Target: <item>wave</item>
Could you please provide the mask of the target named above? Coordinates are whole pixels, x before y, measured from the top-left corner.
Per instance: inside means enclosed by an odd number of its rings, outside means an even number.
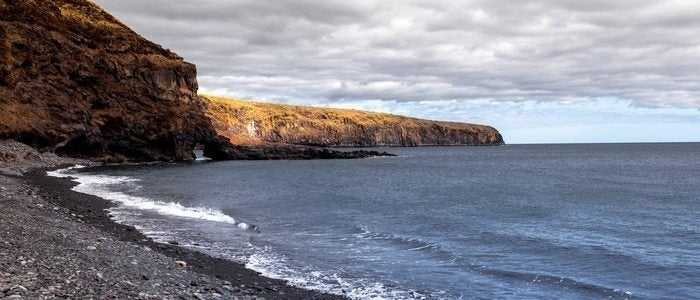
[[[633,296],[630,292],[586,282],[571,278],[541,273],[531,273],[514,270],[501,269],[490,266],[466,261],[464,257],[443,249],[439,244],[425,241],[421,239],[393,234],[380,232],[375,232],[363,226],[358,226],[354,228],[356,232],[354,236],[359,239],[380,241],[389,243],[400,250],[405,251],[419,251],[428,252],[434,257],[438,257],[442,262],[464,271],[492,278],[500,278],[501,280],[518,282],[529,285],[533,284],[550,286],[572,291],[582,294],[599,296],[603,298],[614,299],[628,299]],[[429,295],[429,299],[435,295]]]
[[[229,250],[213,243],[201,242],[196,238],[190,240],[172,235],[178,229],[163,230],[163,224],[150,224],[147,216],[142,215],[139,211],[148,211],[162,215],[204,220],[232,224],[246,230],[255,230],[256,226],[243,222],[239,222],[232,217],[210,208],[202,207],[186,207],[178,203],[158,201],[144,197],[130,195],[123,191],[130,191],[140,188],[138,179],[126,176],[118,176],[80,172],[85,166],[77,166],[46,173],[51,177],[70,178],[79,184],[73,188],[74,191],[100,197],[118,204],[118,209],[112,210],[113,218],[143,220],[142,224],[127,223],[135,226],[138,230],[160,242],[165,243],[176,239],[183,247],[198,248],[202,251],[225,256],[231,260],[244,263],[246,267],[261,273],[265,276],[285,280],[295,286],[345,296],[354,299],[426,299],[426,295],[419,291],[403,290],[365,279],[346,279],[337,274],[314,270],[297,270],[291,267],[287,259],[274,253],[271,249],[248,245],[252,252],[242,258],[239,254],[240,249]]]
[[[555,286],[565,289],[577,291],[582,294],[590,294],[609,299],[629,299],[633,296],[631,292],[624,291],[584,282],[569,278],[539,273],[531,273],[514,271],[497,269],[491,269],[483,267],[474,268],[480,273],[500,278],[525,282],[529,284],[533,284]]]
[[[307,289],[315,290],[331,294],[340,295],[353,299],[418,299],[437,298],[433,295],[427,295],[420,291],[412,290],[402,290],[395,287],[365,279],[352,279],[344,278],[336,273],[331,273],[315,270],[306,269],[304,270],[296,270],[291,267],[286,258],[275,254],[269,247],[256,247],[251,245],[251,247],[257,248],[252,255],[247,258],[245,265],[246,268],[259,272],[264,276],[287,281],[291,285]]]
[[[136,183],[141,180],[125,176],[117,176],[98,174],[92,174],[75,172],[75,170],[85,168],[85,166],[78,165],[70,168],[47,172],[49,176],[64,178],[70,178],[79,184],[71,189],[81,193],[97,196],[107,200],[112,201],[124,207],[133,209],[151,211],[166,216],[171,216],[232,224],[242,229],[256,229],[254,225],[243,222],[238,222],[232,217],[223,213],[218,210],[206,207],[187,207],[175,202],[167,202],[155,200],[144,197],[130,195],[124,192],[114,190],[117,188],[122,189],[136,190],[140,188]]]
[[[350,278],[330,270],[323,271],[301,266],[268,248],[253,246],[252,253],[233,261],[245,262],[246,267],[261,273],[265,276],[288,281],[291,285],[349,297],[353,299],[419,299],[460,298],[446,295],[444,291],[428,291],[412,290],[385,282],[381,283],[370,279]],[[363,226],[354,227],[353,236],[358,239],[389,244],[391,249],[434,257],[471,273],[504,280],[536,285],[545,285],[575,291],[582,294],[600,296],[600,298],[631,298],[630,293],[597,285],[574,279],[545,274],[521,272],[516,270],[499,269],[493,266],[469,264],[460,256],[450,252],[436,243],[413,237],[381,232],[374,232]],[[176,202],[165,202],[127,194],[126,192],[138,189],[140,180],[126,176],[115,176],[75,172],[82,167],[78,166],[47,173],[55,177],[69,177],[78,183],[74,191],[94,195],[114,202],[131,211],[150,211],[161,215],[195,219],[232,224],[243,229],[255,229],[254,225],[238,221],[218,210],[205,207],[186,207]],[[201,246],[198,238],[180,245],[192,247],[201,247],[203,251],[211,251],[229,253],[222,246],[204,242],[205,246]],[[168,230],[157,230],[163,226],[150,229],[136,227],[148,236],[163,235],[162,243],[170,239]],[[134,215],[133,219],[138,219],[139,215]],[[236,251],[231,251],[232,259]]]
[[[380,233],[370,231],[367,227],[359,226],[355,228],[358,233],[354,234],[356,238],[367,240],[382,240],[386,241],[391,242],[400,246],[402,250],[410,251],[431,250],[438,250],[439,248],[438,244],[430,242],[426,242],[421,239],[409,237],[399,236],[394,234]]]

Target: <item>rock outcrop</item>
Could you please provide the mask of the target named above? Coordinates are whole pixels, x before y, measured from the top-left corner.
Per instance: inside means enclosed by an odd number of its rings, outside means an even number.
[[[500,145],[504,143],[501,134],[493,127],[473,124],[424,120],[387,114],[344,109],[335,109],[262,103],[206,96],[206,109],[218,134],[227,138],[235,145],[259,145],[280,143],[298,145],[330,147],[416,146],[437,146],[460,145],[478,146],[489,145]]]
[[[0,0],[0,139],[14,139],[44,151],[54,151],[59,154],[76,157],[97,158],[103,157],[108,160],[187,160],[193,158],[192,150],[197,143],[205,143],[215,137],[209,120],[203,112],[203,103],[197,94],[196,67],[168,50],[141,37],[90,1],[84,0]]]
[[[354,159],[385,156],[394,156],[396,155],[385,152],[363,150],[353,151],[341,151],[322,148],[303,146],[297,146],[285,144],[272,144],[262,145],[258,147],[250,146],[231,146],[226,140],[221,140],[219,145],[212,143],[207,144],[204,149],[204,155],[215,160],[298,160],[321,159]]]

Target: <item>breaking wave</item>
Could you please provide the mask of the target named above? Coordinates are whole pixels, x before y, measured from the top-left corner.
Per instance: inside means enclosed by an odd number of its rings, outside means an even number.
[[[134,209],[150,211],[161,215],[195,219],[233,224],[242,229],[250,229],[256,226],[242,222],[238,222],[232,217],[225,214],[218,210],[206,207],[187,207],[175,202],[167,202],[155,200],[144,197],[130,195],[117,189],[124,190],[125,186],[129,190],[137,190],[141,187],[136,183],[140,180],[125,176],[116,176],[97,174],[80,173],[74,171],[85,167],[79,165],[69,168],[47,172],[47,175],[55,177],[70,178],[79,184],[71,189],[81,193],[97,196],[114,202],[124,207]]]

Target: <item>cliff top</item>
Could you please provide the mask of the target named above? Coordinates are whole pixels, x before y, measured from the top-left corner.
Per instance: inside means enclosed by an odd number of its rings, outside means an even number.
[[[0,0],[0,21],[4,21],[40,27],[47,30],[66,34],[72,40],[86,43],[91,48],[95,48],[100,45],[120,44],[129,45],[128,49],[118,48],[114,51],[142,54],[155,54],[164,56],[170,59],[183,60],[180,56],[142,37],[98,6],[90,1],[80,0]],[[4,43],[11,43],[12,39],[7,39]],[[6,34],[12,35],[12,31]]]
[[[338,126],[345,119],[357,120],[360,124],[383,124],[413,126],[418,126],[423,125],[427,122],[448,128],[457,129],[491,127],[487,125],[476,124],[463,122],[440,121],[427,119],[423,119],[388,113],[368,111],[353,109],[334,108],[287,104],[273,103],[235,98],[224,97],[204,94],[199,96],[209,100],[214,106],[225,107],[234,107],[237,109],[245,111],[249,117],[262,119],[273,117],[282,117],[297,120],[312,120],[325,123],[329,126],[336,122]],[[223,117],[219,115],[213,115],[213,117]]]

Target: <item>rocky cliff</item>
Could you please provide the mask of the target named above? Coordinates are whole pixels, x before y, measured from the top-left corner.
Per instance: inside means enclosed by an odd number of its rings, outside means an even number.
[[[486,145],[503,145],[503,138],[497,130],[489,126],[461,123],[431,121],[387,114],[343,109],[333,109],[251,102],[247,101],[206,96],[206,112],[211,118],[218,134],[226,137],[235,145],[257,145],[269,143],[282,143],[298,145],[333,147],[409,146]]]
[[[203,112],[203,103],[197,94],[196,67],[168,50],[141,37],[97,6],[86,0],[0,0],[0,139],[15,139],[41,150],[55,151],[59,154],[78,157],[144,160],[186,160],[192,158],[192,150],[196,143],[211,141],[214,135],[211,123]]]
[[[197,95],[196,67],[168,50],[143,38],[88,0],[0,0],[0,139],[14,139],[42,151],[51,151],[60,155],[113,162],[123,161],[191,160],[195,145],[204,145],[205,154],[215,159],[277,159],[350,158],[383,155],[387,153],[361,152],[349,153],[319,149],[307,146],[387,146],[448,145],[491,145],[503,143],[500,134],[491,127],[465,124],[425,121],[402,117],[353,111],[223,101],[219,99],[202,99]],[[290,144],[308,147],[285,146]]]

